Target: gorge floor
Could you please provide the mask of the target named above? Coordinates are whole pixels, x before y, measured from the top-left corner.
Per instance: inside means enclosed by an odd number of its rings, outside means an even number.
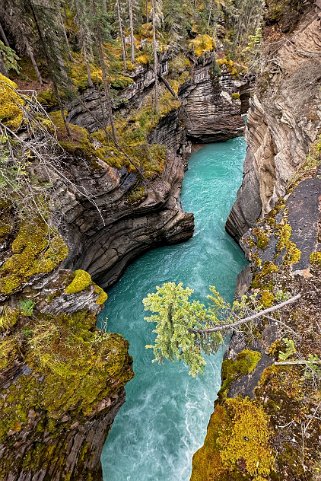
[[[232,300],[237,276],[246,263],[240,248],[225,232],[224,224],[241,182],[243,161],[245,154],[245,142],[242,137],[225,142],[207,145],[192,155],[183,183],[182,202],[184,210],[195,213],[195,233],[193,238],[186,243],[152,250],[134,262],[127,270],[115,287],[110,290],[109,299],[100,318],[101,326],[108,317],[108,331],[120,333],[130,341],[130,353],[133,357],[135,377],[126,387],[127,396],[125,405],[121,408],[106,442],[102,457],[104,481],[189,481],[192,455],[202,445],[215,398],[220,385],[220,373],[223,349],[215,356],[209,356],[205,374],[195,379],[189,377],[187,367],[177,363],[152,364],[152,351],[144,349],[146,344],[151,344],[153,339],[152,326],[145,321],[142,299],[158,285],[168,281],[182,282],[194,289],[197,297],[205,301],[209,285],[215,285],[226,299]]]

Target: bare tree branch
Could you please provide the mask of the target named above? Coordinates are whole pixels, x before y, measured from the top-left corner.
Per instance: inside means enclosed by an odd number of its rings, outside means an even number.
[[[297,294],[297,295],[281,303],[261,311],[239,320],[233,323],[220,325],[216,326],[212,328],[202,329],[192,329],[191,332],[198,333],[202,334],[222,331],[225,330],[230,330],[241,325],[253,320],[261,317],[272,312],[274,312],[286,306],[295,302],[301,298],[301,294]]]

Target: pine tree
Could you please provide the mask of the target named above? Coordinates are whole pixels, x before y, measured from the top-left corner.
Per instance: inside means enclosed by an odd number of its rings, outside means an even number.
[[[122,61],[123,59],[124,70],[128,69],[127,68],[127,63],[126,58],[127,60],[126,49],[125,38],[123,28],[123,24],[121,12],[120,0],[116,0],[116,5],[115,3],[116,8],[118,24],[120,41],[121,41],[122,51]],[[135,55],[133,51],[132,53],[134,55]]]
[[[134,63],[135,61],[135,45],[134,30],[133,11],[135,4],[135,0],[128,0],[129,18],[130,35],[131,55],[131,62]]]
[[[36,36],[33,21],[30,15],[30,12],[26,11],[26,6],[24,0],[4,0],[0,6],[0,14],[8,30],[14,39],[17,52],[22,56],[27,53],[31,61],[39,83],[42,85],[43,81],[35,56],[33,45],[36,43]],[[4,35],[6,45],[9,46],[8,41]]]
[[[104,4],[99,0],[91,0],[92,15],[91,20],[91,31],[96,31],[96,46],[97,54],[102,73],[102,79],[104,94],[104,106],[108,120],[111,126],[113,140],[116,146],[118,145],[117,133],[115,128],[110,89],[110,86],[108,78],[108,68],[105,59],[103,43],[110,35],[110,31],[107,17],[104,11]]]

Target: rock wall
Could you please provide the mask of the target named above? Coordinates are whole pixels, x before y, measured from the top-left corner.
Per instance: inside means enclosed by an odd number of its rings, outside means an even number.
[[[320,18],[320,10],[316,5],[300,22],[293,33],[285,36],[280,32],[272,34],[270,30],[266,33],[273,38],[277,35],[277,40],[268,42],[263,53],[263,71],[258,80],[248,116],[248,127],[246,133],[248,148],[244,169],[244,178],[226,225],[227,231],[238,240],[249,228],[254,226],[257,219],[271,210],[278,199],[284,195],[289,182],[300,166],[305,162],[311,143],[315,141],[321,128],[320,90],[321,76],[320,43],[321,39]]]
[[[178,90],[182,106],[177,110],[173,110],[161,119],[158,125],[149,135],[148,142],[164,145],[168,148],[168,157],[165,170],[160,177],[143,183],[146,195],[135,202],[129,202],[128,193],[140,182],[135,173],[128,174],[126,169],[120,170],[114,169],[101,162],[95,172],[84,162],[80,174],[79,163],[69,166],[69,174],[81,188],[89,192],[95,204],[81,201],[62,188],[60,198],[65,207],[65,215],[70,242],[73,247],[67,266],[75,268],[80,267],[88,270],[99,284],[106,287],[112,285],[119,277],[130,261],[151,247],[187,240],[193,233],[193,215],[183,213],[179,199],[182,180],[191,148],[191,142],[209,142],[228,139],[242,134],[244,125],[241,115],[241,103],[238,99],[233,100],[231,94],[239,89],[241,83],[233,79],[227,71],[223,71],[222,75],[214,77],[211,73],[212,56],[204,59],[194,66],[191,78]],[[98,116],[100,110],[98,97],[93,101],[93,92],[89,91],[83,96],[82,103],[72,107],[69,118],[75,122],[80,123],[90,129],[94,127],[91,121],[93,117],[88,115],[89,109]],[[148,68],[144,74],[144,80],[140,80],[121,95],[129,97],[135,91],[135,102],[130,104],[132,109],[141,104],[150,92],[152,82]],[[168,61],[164,60],[162,68],[164,76],[168,71]],[[141,85],[140,96],[137,92],[137,84]]]
[[[233,99],[232,94],[238,93],[241,82],[235,82],[227,70],[223,70],[220,76],[214,74],[210,65],[206,66],[197,68],[194,74],[194,84],[187,98],[184,106],[185,124],[188,137],[194,142],[199,143],[213,142],[225,140],[243,134],[244,130],[244,123],[240,115],[240,101],[237,99]]]
[[[283,38],[282,26],[287,25],[282,14],[280,30],[273,30],[273,35],[280,34],[278,41],[266,46],[267,59],[262,76],[257,79],[256,92],[252,100],[247,133],[248,146],[243,183],[227,223],[227,229],[240,243],[251,263],[240,275],[236,296],[250,294],[245,315],[270,307],[288,298],[299,295],[295,302],[246,324],[234,333],[223,363],[221,388],[209,423],[204,445],[194,454],[191,481],[264,480],[318,481],[320,476],[320,423],[317,417],[321,380],[319,367],[321,354],[320,327],[321,212],[320,205],[321,194],[320,79],[320,10],[316,5],[311,8],[306,4],[307,8],[292,33]],[[281,6],[272,0],[269,4],[289,10],[291,2],[282,2]],[[291,25],[297,21],[295,14],[291,19]]]

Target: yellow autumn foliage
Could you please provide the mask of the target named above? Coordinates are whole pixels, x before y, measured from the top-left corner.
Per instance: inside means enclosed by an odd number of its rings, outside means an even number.
[[[197,35],[194,39],[190,41],[190,46],[193,50],[196,56],[198,57],[202,56],[205,52],[208,52],[214,50],[215,46],[215,45],[214,41],[212,37],[206,34],[202,35]]]
[[[0,73],[0,121],[4,123],[8,127],[14,130],[18,129],[21,124],[23,118],[23,114],[22,107],[24,104],[22,97],[16,92],[17,85],[12,81],[8,78]]]

